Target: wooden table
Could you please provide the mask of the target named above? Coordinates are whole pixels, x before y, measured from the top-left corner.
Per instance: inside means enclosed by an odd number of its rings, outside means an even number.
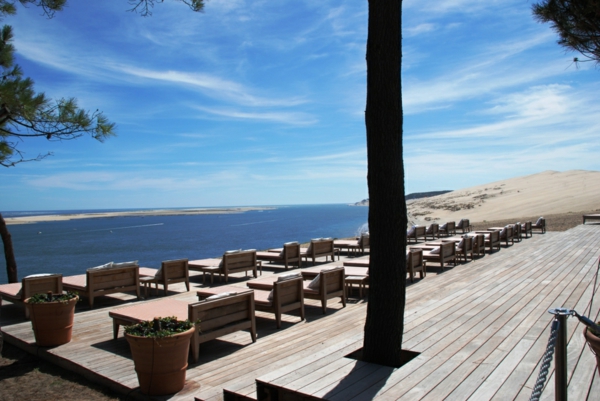
[[[167,317],[174,316],[181,321],[188,319],[188,302],[169,298],[164,298],[157,301],[138,303],[132,306],[117,309],[109,311],[109,315],[113,320],[113,337],[115,340],[118,336],[119,326],[125,326],[134,324],[148,320],[152,320],[156,317]]]

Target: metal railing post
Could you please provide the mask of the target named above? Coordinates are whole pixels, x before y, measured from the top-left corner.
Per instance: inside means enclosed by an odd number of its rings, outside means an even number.
[[[550,309],[549,312],[554,315],[559,324],[555,347],[555,401],[568,401],[567,384],[567,319],[572,313],[571,309],[561,308]]]
[[[567,391],[567,319],[568,315],[560,313],[556,317],[560,323],[555,349],[555,353],[556,357],[555,362],[555,401],[567,401],[568,398]]]

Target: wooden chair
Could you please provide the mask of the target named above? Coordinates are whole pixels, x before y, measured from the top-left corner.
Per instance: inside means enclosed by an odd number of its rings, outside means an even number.
[[[223,274],[227,283],[228,277],[231,273],[243,271],[247,274],[248,271],[252,271],[255,278],[257,277],[257,268],[261,266],[261,262],[257,261],[257,252],[254,250],[237,250],[233,251],[226,251],[222,259],[214,258],[188,261],[189,270],[201,271],[203,274],[203,284],[205,280],[206,273],[210,273],[212,287],[215,274],[219,275],[219,280]]]
[[[281,314],[299,309],[301,321],[305,321],[303,280],[302,275],[298,273],[297,277],[291,278],[279,277],[277,281],[273,283],[273,289],[269,292],[255,290],[255,305],[257,310],[261,311],[275,313],[277,328],[281,329]]]
[[[409,242],[413,239],[415,243],[417,243],[419,238],[422,237],[424,241],[427,241],[426,231],[426,227],[424,226],[417,226],[419,225],[411,227],[408,231],[407,229],[407,242]]]
[[[533,233],[533,229],[539,229],[542,234],[546,232],[546,222],[545,218],[541,217],[536,221],[536,223],[531,226]]]
[[[279,253],[271,252],[256,252],[257,259],[263,261],[268,261],[272,263],[277,263],[284,264],[287,271],[289,264],[295,263],[299,269],[302,265],[302,260],[300,244],[297,242],[288,242],[290,243],[285,243],[282,249]]]
[[[407,253],[407,271],[409,275],[411,283],[414,282],[414,277],[416,272],[420,272],[420,278],[423,279],[426,275],[426,263],[423,257],[423,250],[418,248],[411,248]]]
[[[515,241],[520,242],[522,241],[522,226],[520,222],[517,222],[517,223],[513,225],[514,233],[513,232],[513,237]]]
[[[165,296],[168,296],[168,285],[183,282],[185,283],[188,292],[190,289],[189,276],[188,259],[180,259],[176,260],[163,261],[159,270],[154,277],[140,277],[140,283],[144,285],[144,297],[147,298],[148,294],[148,286],[152,287],[153,282],[155,285],[156,292],[158,292],[158,286],[159,284],[163,286]]]
[[[427,228],[425,237],[427,241],[427,238],[430,234],[432,239],[439,238],[440,236],[439,228],[439,224],[435,223],[431,223]]]
[[[483,234],[484,238],[484,245],[488,247],[489,251],[489,253],[493,253],[494,248],[497,248],[497,250],[500,250],[501,244],[500,237],[500,233],[497,229],[492,231],[476,231],[477,234]]]
[[[334,240],[334,247],[341,250],[347,249],[348,254],[352,253],[356,253],[360,251],[361,255],[365,253],[365,248],[368,248],[370,245],[370,234],[363,234],[354,240]]]
[[[525,238],[532,236],[532,223],[531,221],[527,221],[527,222],[521,224],[521,231]]]
[[[336,297],[340,297],[344,308],[346,305],[346,296],[345,292],[346,288],[345,283],[345,272],[344,267],[337,267],[329,269],[322,270],[319,275],[304,287],[304,294],[305,298],[320,300],[321,302],[323,314],[326,314],[327,306],[327,300]]]
[[[439,227],[439,232],[441,236],[442,234],[446,236],[455,235],[456,233],[456,228],[455,223],[454,221],[450,221],[445,223],[440,226]]]
[[[339,259],[339,251],[334,246],[334,240],[327,238],[325,239],[315,239],[311,240],[308,248],[304,251],[302,251],[302,256],[308,264],[308,258],[312,258],[312,264],[314,267],[316,258],[325,257],[326,259],[331,256],[331,262],[335,261],[334,255],[338,253],[338,261]]]
[[[24,306],[26,319],[29,319],[29,309],[25,306],[24,301],[35,294],[52,292],[54,294],[63,294],[62,274],[35,274],[23,278],[21,283],[12,283],[0,285],[0,308],[2,305],[2,300],[4,299],[14,304]]]
[[[439,247],[427,248],[423,247],[423,257],[426,261],[430,261],[439,263],[442,271],[444,271],[444,265],[450,262],[454,265],[456,264],[456,250],[455,243],[451,241],[443,242]]]
[[[95,297],[117,293],[135,291],[139,300],[140,294],[139,265],[135,262],[126,262],[124,263],[109,263],[105,265],[88,269],[85,275],[67,276],[63,278],[63,289],[69,291],[74,291],[78,292],[80,297],[85,297],[88,299],[90,310],[93,306]]]
[[[460,241],[456,245],[456,251],[459,258],[463,258],[466,263],[468,260],[469,253],[472,261],[473,260],[474,250],[474,244],[475,238],[470,236],[463,236]]]
[[[457,224],[456,222],[455,227],[457,231],[460,230],[463,234],[471,231],[472,229],[471,225],[470,224],[470,220],[468,219],[461,219]]]

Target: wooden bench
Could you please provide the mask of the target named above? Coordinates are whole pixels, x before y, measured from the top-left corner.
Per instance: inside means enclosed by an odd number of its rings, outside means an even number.
[[[193,361],[198,362],[200,344],[226,335],[237,331],[249,329],[251,336],[252,342],[256,342],[256,331],[254,301],[254,292],[250,290],[243,290],[235,294],[228,295],[215,299],[208,299],[190,304],[184,301],[166,298],[160,300],[141,303],[129,307],[117,309],[109,312],[109,316],[113,319],[113,338],[117,339],[120,326],[133,324],[158,317],[175,316],[179,321],[188,319],[193,322],[200,320],[200,324],[196,328],[197,333],[193,336],[190,345]]]
[[[63,286],[64,290],[78,292],[79,296],[88,298],[90,308],[93,307],[95,297],[116,293],[135,291],[139,300],[140,294],[139,265],[132,263],[126,263],[122,264],[108,264],[101,267],[87,269],[86,274],[84,275],[69,276],[63,277]]]
[[[0,308],[2,305],[2,298],[14,304],[24,306],[24,300],[36,294],[51,292],[54,294],[60,294],[63,292],[62,279],[62,274],[37,274],[22,278],[21,283],[12,283],[0,285]],[[29,319],[29,309],[25,307],[25,317]]]
[[[600,214],[585,214],[581,217],[583,217],[583,224],[585,224],[587,220],[600,220]]]

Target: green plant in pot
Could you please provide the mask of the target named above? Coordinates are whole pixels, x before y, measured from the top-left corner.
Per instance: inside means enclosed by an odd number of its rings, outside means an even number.
[[[195,333],[198,322],[194,323],[188,320],[179,321],[174,317],[157,317],[150,321],[145,321],[125,327],[125,336],[130,346],[141,393],[148,395],[164,395],[176,393],[184,388],[191,336]]]
[[[600,375],[600,331],[595,330],[590,327],[584,326],[584,329],[583,333],[586,340],[594,355],[595,353],[598,372]],[[600,321],[596,323],[600,326]]]
[[[71,341],[75,307],[79,299],[78,294],[74,292],[69,292],[61,294],[53,294],[51,292],[44,294],[36,294],[24,301],[29,313],[37,346],[55,346],[65,344]]]

